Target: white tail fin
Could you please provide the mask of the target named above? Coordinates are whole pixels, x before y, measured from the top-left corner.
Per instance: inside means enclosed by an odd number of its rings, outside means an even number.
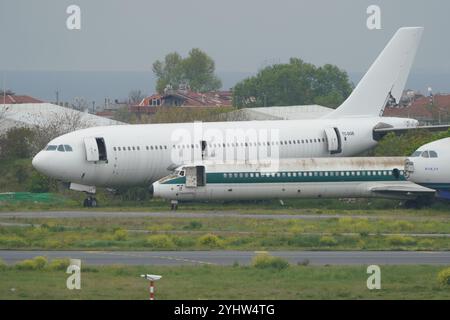
[[[335,118],[353,116],[380,116],[383,112],[386,104],[391,95],[398,102],[399,102],[407,80],[420,40],[423,31],[423,27],[410,27],[399,29],[372,65],[348,98],[334,111],[323,117],[326,118]]]

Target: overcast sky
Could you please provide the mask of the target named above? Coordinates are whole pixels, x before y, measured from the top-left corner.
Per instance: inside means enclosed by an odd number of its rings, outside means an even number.
[[[217,71],[244,72],[256,72],[259,68],[274,62],[284,62],[294,56],[315,64],[333,63],[350,72],[364,72],[397,29],[402,26],[425,26],[425,31],[414,66],[415,71],[450,73],[450,42],[448,36],[450,29],[450,1],[446,0],[385,0],[381,1],[351,0],[194,0],[130,0],[126,1],[114,0],[0,0],[0,70],[44,70],[48,71],[77,70],[86,71],[151,70],[151,64],[169,52],[176,51],[184,55],[195,46],[205,51],[216,61]],[[380,5],[382,30],[368,30],[366,26],[366,9],[371,4]],[[66,25],[66,7],[76,3],[81,9],[81,30],[67,30]]]

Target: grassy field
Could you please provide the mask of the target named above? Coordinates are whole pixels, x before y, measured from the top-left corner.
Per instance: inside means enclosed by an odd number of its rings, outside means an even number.
[[[441,234],[450,234],[449,219],[439,211],[425,211],[425,216],[418,216],[415,211],[401,210],[396,213],[386,210],[373,210],[343,214],[340,218],[329,217],[324,219],[310,220],[280,219],[259,219],[248,217],[230,217],[186,218],[181,217],[123,218],[1,218],[0,223],[10,223],[0,226],[0,249],[83,249],[134,250],[197,250],[220,249],[247,250],[388,250],[450,250],[450,238],[433,236]],[[325,217],[330,211],[322,211]],[[361,213],[368,217],[357,217]],[[14,223],[26,224],[19,226]]]
[[[427,266],[381,266],[381,290],[368,290],[366,286],[367,275],[365,267],[335,266],[316,267],[306,266],[290,266],[284,270],[260,269],[250,266],[218,267],[220,266],[136,267],[111,266],[82,268],[81,279],[81,290],[67,290],[66,285],[67,274],[63,271],[18,271],[12,267],[0,272],[0,299],[148,299],[147,282],[138,276],[144,273],[162,274],[163,278],[157,283],[156,294],[157,299],[364,299],[450,299],[450,287],[438,285],[437,274],[443,267]]]

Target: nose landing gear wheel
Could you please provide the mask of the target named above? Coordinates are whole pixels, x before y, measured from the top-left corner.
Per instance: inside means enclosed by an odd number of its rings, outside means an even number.
[[[93,197],[90,196],[86,198],[83,203],[83,207],[87,207],[89,208],[93,207],[97,207],[98,204],[96,199],[97,198]]]
[[[178,208],[178,201],[176,200],[171,200],[171,209],[172,211],[176,211]]]

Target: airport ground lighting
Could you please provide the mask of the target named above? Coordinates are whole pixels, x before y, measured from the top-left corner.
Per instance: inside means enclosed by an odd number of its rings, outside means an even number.
[[[142,273],[141,277],[147,280],[149,280],[149,291],[150,295],[149,300],[155,300],[154,291],[155,293],[154,282],[161,279],[162,277],[161,275],[143,274]]]

